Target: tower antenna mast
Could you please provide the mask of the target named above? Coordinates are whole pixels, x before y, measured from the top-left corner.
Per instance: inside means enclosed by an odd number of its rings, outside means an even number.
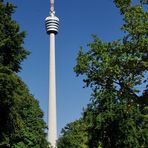
[[[57,132],[57,127],[56,110],[56,73],[55,68],[56,70],[55,57],[55,37],[58,32],[59,24],[59,18],[55,16],[54,4],[54,0],[50,0],[50,15],[45,19],[46,25],[46,31],[49,36],[49,42],[50,46],[49,51],[49,86],[48,103],[48,130],[47,139],[49,143],[50,143],[53,148],[56,148]]]
[[[54,13],[53,14],[55,13],[54,8],[54,0],[50,0],[50,14]]]

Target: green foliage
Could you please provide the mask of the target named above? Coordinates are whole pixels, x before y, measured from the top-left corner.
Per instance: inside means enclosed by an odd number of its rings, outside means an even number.
[[[86,125],[82,122],[81,118],[80,120],[77,120],[69,124],[67,124],[67,126],[63,129],[62,130],[61,134],[62,132],[62,134],[58,140],[57,142],[58,148],[88,148],[88,145],[87,147],[86,143],[88,139],[87,139],[88,137],[86,131],[85,133]]]
[[[44,122],[42,118],[43,118],[43,114],[39,107],[38,101],[34,99],[34,97],[28,93],[30,92],[29,91],[26,86],[19,77],[10,70],[7,68],[0,67],[0,145],[1,147],[24,148],[44,148],[48,147],[47,140],[46,142],[44,130],[46,127]]]
[[[137,5],[132,5],[132,0],[114,0],[114,2],[119,9],[123,17],[124,22],[125,22],[121,28],[121,30],[125,32],[125,36],[121,39],[116,41],[110,42],[103,42],[93,34],[93,43],[88,44],[89,50],[86,51],[81,47],[80,51],[77,58],[77,63],[74,69],[78,77],[80,75],[85,75],[84,82],[86,87],[91,87],[93,92],[92,93],[91,102],[88,106],[84,113],[83,118],[83,122],[87,125],[86,130],[88,134],[88,146],[94,148],[103,147],[126,148],[124,147],[133,148],[146,147],[148,144],[147,133],[148,135],[147,124],[147,80],[148,58],[148,13],[144,9],[145,5],[148,1],[140,1]],[[142,86],[146,86],[145,88],[141,89]]]
[[[129,8],[131,4],[132,0],[123,0],[125,1],[119,0],[114,0],[114,2],[119,9],[120,7],[121,14],[124,14]]]
[[[39,106],[38,102],[30,93],[27,87],[23,82],[16,74],[16,72],[19,72],[21,68],[21,62],[25,59],[29,52],[25,50],[22,46],[25,35],[25,33],[20,31],[19,26],[16,22],[12,20],[12,15],[16,7],[10,3],[6,3],[2,0],[0,0],[0,147],[5,148],[48,148],[49,144],[47,143],[46,138],[45,131],[46,127],[45,123],[43,119],[43,114]]]
[[[29,52],[25,50],[22,46],[25,35],[25,32],[20,32],[20,29],[18,24],[13,20],[12,19],[12,14],[14,13],[14,9],[16,8],[13,4],[9,3],[6,3],[6,4],[2,1],[0,1],[0,66],[6,66],[10,69],[16,72],[19,72],[21,68],[21,63],[26,57],[29,53]]]

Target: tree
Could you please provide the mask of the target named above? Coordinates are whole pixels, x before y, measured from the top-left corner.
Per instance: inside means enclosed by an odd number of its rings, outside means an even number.
[[[5,66],[9,67],[12,71],[19,72],[21,68],[21,62],[26,58],[29,53],[29,52],[22,47],[23,41],[25,36],[25,32],[20,32],[20,28],[18,24],[13,20],[12,19],[12,14],[14,13],[14,9],[17,7],[12,4],[13,3],[6,3],[5,5],[3,0],[0,0],[0,38],[0,66]]]
[[[145,10],[145,5],[148,3],[147,0],[140,0],[137,4],[133,5],[131,0],[114,0],[115,5],[119,8],[124,21],[125,22],[121,28],[121,29],[125,34],[123,38],[116,41],[110,42],[104,42],[100,40],[97,36],[93,35],[93,43],[88,44],[89,50],[86,51],[81,47],[80,51],[77,58],[77,63],[74,70],[78,76],[83,75],[85,76],[84,81],[86,87],[91,87],[93,92],[92,93],[91,102],[88,106],[84,113],[83,117],[85,122],[87,126],[87,131],[89,136],[88,141],[88,147],[98,148],[99,146],[104,147],[111,148],[126,147],[133,148],[146,147],[148,139],[147,138],[148,131],[146,126],[144,126],[148,120],[146,111],[147,100],[146,102],[147,82],[147,78],[146,80],[148,65],[147,56],[148,50],[148,20],[148,14]],[[145,89],[140,89],[140,86],[145,86]],[[143,95],[139,96],[141,95],[143,91]]]
[[[88,145],[87,147],[86,142],[89,140],[87,139],[88,137],[86,130],[85,132],[86,126],[82,119],[78,119],[80,120],[77,120],[71,123],[67,124],[65,128],[62,129],[61,135],[57,142],[57,144],[58,148],[88,148]]]
[[[24,37],[25,37],[25,33],[19,31],[19,26],[16,22],[12,20],[12,14],[14,11],[15,6],[10,3],[6,3],[2,0],[0,0],[0,58],[0,147],[9,148],[48,148],[49,146],[48,141],[47,143],[46,138],[45,131],[46,127],[45,123],[43,119],[43,113],[40,108],[38,102],[30,93],[27,87],[22,80],[15,74],[21,70],[21,62],[25,59],[29,52],[25,50],[22,46]]]
[[[19,77],[15,74],[9,69],[4,67],[0,67],[0,147],[25,148],[44,148],[48,147],[48,144],[45,138],[45,134],[44,129],[45,131],[46,126],[42,118],[43,118],[43,114],[39,107],[38,101],[34,99],[32,95],[29,94],[29,91],[26,86]]]

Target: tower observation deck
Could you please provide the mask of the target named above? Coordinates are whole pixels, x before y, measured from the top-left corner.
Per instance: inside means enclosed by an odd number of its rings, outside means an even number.
[[[45,19],[46,23],[46,30],[47,34],[53,33],[57,34],[58,33],[59,23],[59,18],[54,15],[56,14],[52,13],[51,12],[50,16],[49,16]]]

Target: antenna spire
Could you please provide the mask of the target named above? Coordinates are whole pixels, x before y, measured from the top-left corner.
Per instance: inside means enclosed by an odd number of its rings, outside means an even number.
[[[53,14],[55,13],[54,8],[54,0],[50,0],[50,13]]]

